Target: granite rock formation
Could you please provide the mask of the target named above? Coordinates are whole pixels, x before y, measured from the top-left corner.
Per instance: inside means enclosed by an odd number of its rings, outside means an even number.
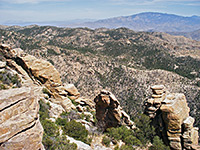
[[[130,119],[129,115],[126,114],[122,109],[119,102],[116,98],[111,92],[104,90],[102,90],[99,95],[96,96],[94,100],[95,104],[96,102],[95,108],[96,106],[96,117],[98,121],[98,125],[97,126],[103,131],[104,131],[108,128],[112,127],[116,127],[122,125],[126,125],[127,127],[134,128],[134,124],[133,123]]]
[[[156,85],[151,87],[153,93],[151,97],[152,98],[147,99],[145,103],[145,112],[151,119],[152,117],[152,122],[156,129],[156,130],[160,137],[162,137],[165,143],[165,144],[169,145],[172,150],[180,150],[185,149],[187,150],[196,149],[194,145],[198,145],[198,128],[194,127],[193,128],[194,119],[189,114],[190,109],[189,109],[185,95],[181,93],[170,93],[165,91],[163,85]]]
[[[39,94],[38,94],[41,89],[42,88],[34,87],[24,87],[20,88],[5,90],[0,91],[0,149],[5,150],[31,149],[44,149],[41,140],[42,142],[43,129],[39,121],[39,114],[38,116],[39,106],[38,102],[39,98]]]
[[[71,98],[73,97],[78,98],[80,94],[73,84],[62,84],[59,72],[55,69],[53,65],[47,61],[43,60],[27,54],[22,50],[18,48],[14,49],[11,48],[7,45],[2,44],[0,47],[0,51],[2,55],[0,65],[1,80],[0,82],[3,90],[0,91],[0,149],[7,150],[29,149],[38,150],[44,149],[42,144],[43,128],[40,123],[39,118],[39,105],[38,101],[42,100],[50,103],[50,108],[49,113],[51,117],[57,118],[62,112],[77,108],[72,104]],[[44,99],[49,96],[48,100]]]
[[[7,45],[2,44],[1,47],[0,51],[4,56],[8,65],[19,73],[22,77],[23,83],[28,85],[24,86],[29,86],[30,84],[34,84],[40,86],[44,86],[52,97],[52,102],[60,105],[67,111],[75,108],[70,99],[69,100],[69,96],[78,98],[80,94],[78,92],[76,88],[70,84],[62,85],[62,83],[59,72],[57,71],[51,63],[47,61],[42,59],[38,59],[35,57],[26,53],[21,49],[19,48],[13,49],[11,48]]]

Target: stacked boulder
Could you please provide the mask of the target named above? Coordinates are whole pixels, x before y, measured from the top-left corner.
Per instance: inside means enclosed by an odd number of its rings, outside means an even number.
[[[134,128],[134,124],[130,119],[130,118],[122,109],[119,102],[114,95],[110,92],[106,90],[102,90],[99,95],[96,96],[94,100],[96,109],[96,117],[98,121],[97,126],[103,131],[104,131],[108,128],[113,127],[117,127],[121,125],[125,125],[130,128]]]
[[[151,118],[154,118],[156,115],[157,110],[160,108],[161,104],[161,102],[165,99],[166,95],[166,92],[164,90],[164,86],[162,85],[156,85],[151,87],[153,93],[151,97],[152,98],[147,99],[147,101],[145,103],[146,109],[145,111],[147,115]]]
[[[153,93],[152,97],[145,102],[145,113],[153,120],[153,124],[155,127],[157,132],[163,139],[165,143],[165,144],[169,145],[171,149],[176,150],[188,149],[187,150],[195,149],[194,145],[198,145],[198,128],[193,127],[194,119],[189,114],[190,109],[189,109],[185,95],[181,93],[173,93],[165,92],[164,90],[164,86],[162,85],[151,86]]]

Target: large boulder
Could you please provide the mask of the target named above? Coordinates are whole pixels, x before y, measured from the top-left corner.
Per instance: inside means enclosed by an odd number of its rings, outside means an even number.
[[[0,149],[7,150],[30,149],[43,149],[42,141],[43,129],[39,121],[39,115],[38,117],[39,107],[38,101],[39,99],[39,95],[41,88],[35,87],[24,87],[20,88],[5,90],[0,91],[0,140],[1,146],[0,144]]]
[[[34,80],[34,79],[38,81],[42,84],[47,84],[45,85],[49,86],[53,83],[62,84],[59,72],[57,71],[51,63],[47,61],[42,59],[38,59],[35,57],[24,52],[22,49],[18,48],[13,49],[6,45],[2,44],[0,47],[1,47],[0,51],[8,60],[11,59],[13,60],[27,72],[30,77]]]
[[[95,104],[96,112],[96,117],[98,121],[98,127],[103,131],[105,131],[107,128],[120,126],[121,125],[125,125],[132,128],[133,124],[133,123],[130,119],[130,118],[122,109],[119,102],[116,98],[111,92],[104,90],[102,90],[99,95],[95,97],[94,101],[96,105]]]

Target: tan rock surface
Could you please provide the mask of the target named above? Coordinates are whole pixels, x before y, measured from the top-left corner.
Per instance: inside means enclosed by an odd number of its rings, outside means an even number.
[[[171,93],[163,91],[164,87],[164,86],[160,85],[156,85],[151,87],[151,88],[153,92],[152,98],[146,100],[145,104],[146,108],[145,109],[145,113],[150,117],[151,117],[155,128],[157,132],[157,134],[162,135],[162,136],[164,140],[165,144],[169,145],[173,150],[180,150],[184,149],[191,150],[193,146],[194,145],[198,145],[198,129],[193,127],[194,122],[194,118],[190,117],[189,114],[190,109],[189,109],[185,95],[181,93]],[[158,93],[158,90],[162,90],[160,91]],[[156,98],[159,97],[161,98]]]
[[[41,142],[42,141],[43,129],[43,128],[40,123],[38,119],[35,124],[28,130],[24,131],[24,133],[22,134],[18,134],[4,143],[2,145],[0,148],[2,150],[22,150],[20,149],[29,150],[43,150],[44,148]]]
[[[194,145],[198,145],[198,139],[199,137],[198,132],[199,128],[195,127],[193,127],[191,131],[191,140]],[[200,148],[200,147],[199,146],[199,148]]]
[[[70,94],[68,95],[75,96],[79,96],[80,94],[77,89],[74,85],[75,84],[67,84],[64,86],[64,90],[68,92]]]
[[[36,148],[40,149],[39,148],[43,149],[42,142],[41,144],[42,138],[43,130],[38,119],[39,104],[38,103],[39,97],[38,93],[40,93],[41,88],[35,87],[21,87],[23,88],[12,89],[0,91],[0,109],[1,107],[0,114],[0,143],[2,143],[0,147],[0,149],[25,149],[29,147]]]
[[[59,72],[58,72],[50,62],[40,59],[35,58],[34,56],[28,55],[27,56],[21,57],[20,57],[25,64],[27,68],[31,70],[31,72],[35,78],[36,78],[42,82],[43,84],[46,83],[47,80],[51,82],[59,83],[60,84],[62,83],[61,80]]]
[[[157,90],[163,90],[164,89],[164,85],[154,85],[150,87],[152,88],[150,89]]]

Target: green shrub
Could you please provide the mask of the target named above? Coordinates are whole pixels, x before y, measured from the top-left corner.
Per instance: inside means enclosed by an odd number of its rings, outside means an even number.
[[[69,143],[69,140],[67,140],[66,136],[62,136],[52,137],[45,134],[43,136],[43,144],[45,148],[45,149],[50,150],[75,150],[77,149],[77,145],[74,143]]]
[[[53,145],[54,141],[55,138],[50,136],[48,136],[44,131],[42,142],[46,150],[47,149],[51,149],[52,145]]]
[[[66,118],[61,119],[63,118],[57,118],[56,120],[56,124],[60,125],[61,126],[65,126],[68,121],[68,119]]]
[[[85,120],[89,122],[90,120],[90,115],[85,115]]]
[[[127,136],[132,135],[134,134],[132,130],[128,129],[124,126],[120,126],[122,127],[114,128],[115,127],[107,129],[107,132],[108,136],[113,138],[117,140],[121,140],[124,141],[124,140]]]
[[[3,76],[1,71],[0,74],[0,81],[3,81]]]
[[[52,136],[59,136],[59,129],[57,125],[53,122],[49,120],[45,119],[46,120],[42,120],[41,123],[44,129],[44,133],[45,131],[46,135],[54,137]]]
[[[59,116],[64,119],[65,118],[70,121],[71,120],[76,119],[74,120],[81,119],[81,115],[76,112],[78,111],[72,110],[69,112],[64,112]],[[83,117],[83,116],[82,115],[82,117]]]
[[[114,138],[114,139],[118,140],[122,139],[123,132],[120,127],[116,128],[112,127],[112,128],[107,129],[108,133],[109,136]]]
[[[74,100],[69,97],[68,97],[75,106],[76,106],[80,103],[75,102],[75,100]]]
[[[52,49],[48,49],[47,52],[49,55],[59,55],[56,51]]]
[[[70,112],[62,112],[60,115],[61,118],[68,118],[68,116]]]
[[[80,140],[84,142],[88,142],[88,132],[85,127],[85,125],[84,127],[81,123],[74,121],[76,120],[71,120],[73,121],[68,122],[62,127],[63,131],[63,133],[76,139],[76,140]]]
[[[153,140],[153,145],[148,149],[151,150],[170,150],[170,148],[168,146],[164,145],[163,141],[157,136],[155,136]]]
[[[2,83],[2,84],[10,86],[13,88],[17,87],[21,87],[21,81],[17,74],[14,74],[6,70],[7,71],[1,71],[0,74],[0,80]],[[4,89],[4,86],[1,86],[1,89]],[[16,86],[13,86],[14,85]]]
[[[6,86],[4,84],[0,84],[0,91],[2,89],[6,89]]]
[[[122,145],[119,149],[119,146],[117,146],[113,149],[116,150],[134,150],[134,148],[130,145]]]
[[[50,104],[48,103],[44,103],[41,99],[39,102],[40,106],[39,113],[40,117],[40,121],[45,120],[47,118],[49,118],[49,114]]]
[[[141,146],[140,145],[142,144],[141,141],[134,136],[132,135],[128,135],[130,136],[125,137],[124,142],[129,145]]]
[[[111,139],[109,137],[105,136],[104,136],[102,140],[102,144],[106,145],[108,148],[110,145]]]
[[[54,64],[53,60],[49,59],[47,59],[53,66]]]
[[[17,74],[14,75],[10,77],[12,78],[10,78],[12,83],[14,84],[18,84],[16,83],[20,82],[20,80]]]
[[[50,95],[50,93],[48,89],[44,88],[43,87],[42,92],[45,94]]]
[[[149,117],[143,114],[141,114],[137,116],[134,121],[137,127],[134,132],[135,132],[135,136],[140,140],[143,145],[144,145],[150,141],[152,141],[155,135],[155,131],[154,127],[153,127],[150,125],[151,121]]]
[[[40,119],[41,123],[44,129],[43,139],[42,142],[45,148],[45,149],[50,150],[66,150],[70,149],[71,150],[75,150],[77,149],[77,145],[73,143],[71,145],[68,140],[67,140],[65,135],[61,136],[59,134],[59,126],[58,126],[53,122],[49,120],[48,121],[49,116],[49,112],[48,110],[50,107],[49,103],[45,103],[41,100],[39,101],[40,105],[40,111],[39,109]],[[66,119],[62,119],[58,118],[56,121],[57,124],[63,126],[61,125],[65,125]]]

